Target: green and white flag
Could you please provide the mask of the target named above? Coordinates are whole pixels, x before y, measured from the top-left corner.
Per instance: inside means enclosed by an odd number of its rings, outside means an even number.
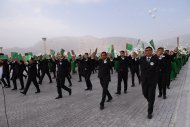
[[[152,39],[149,43],[149,44],[155,51],[155,45]]]
[[[130,51],[134,50],[133,49],[133,45],[128,43],[126,45],[126,49]]]
[[[50,50],[50,54],[53,56],[55,56],[55,50],[51,49]]]

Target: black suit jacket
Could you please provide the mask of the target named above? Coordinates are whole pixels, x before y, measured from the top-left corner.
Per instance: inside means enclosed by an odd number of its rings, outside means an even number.
[[[130,62],[128,57],[125,57],[123,60],[120,56],[116,58],[114,58],[114,60],[119,62],[119,67],[118,72],[128,72],[128,67],[130,66]]]
[[[37,74],[37,65],[36,60],[34,63],[30,64],[28,64],[28,78],[32,79],[35,78],[36,78]]]
[[[102,79],[111,81],[110,71],[112,66],[111,67],[111,63],[109,59],[108,58],[104,64],[104,62],[101,58],[98,62],[99,69],[98,73],[98,77],[100,78],[104,78]]]
[[[134,58],[130,57],[130,68],[132,72],[135,71],[139,71],[140,64],[139,59],[140,58]]]
[[[150,82],[156,84],[158,80],[158,75],[159,65],[158,61],[159,63],[157,56],[152,56],[149,63],[147,60],[145,55],[144,57],[141,58],[140,61],[141,74],[141,78],[142,82]]]
[[[63,60],[58,60],[57,63],[57,78],[60,79],[64,77],[68,74],[69,70],[69,63],[67,59],[61,59]]]

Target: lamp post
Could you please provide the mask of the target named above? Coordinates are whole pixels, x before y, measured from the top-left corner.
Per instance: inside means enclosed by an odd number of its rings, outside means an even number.
[[[47,39],[46,38],[42,38],[42,39],[44,42],[44,54],[46,54],[46,41]]]

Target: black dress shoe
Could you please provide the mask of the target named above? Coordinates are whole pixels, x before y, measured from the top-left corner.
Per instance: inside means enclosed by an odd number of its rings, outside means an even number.
[[[10,88],[12,86],[6,86],[6,88]]]
[[[40,93],[40,91],[36,91],[35,93]]]
[[[104,105],[100,105],[100,110],[103,110],[104,109]]]
[[[21,93],[25,95],[27,94],[24,92],[19,92]]]
[[[82,80],[77,81],[80,82],[82,82]]]
[[[163,99],[166,99],[167,98],[165,94],[163,97]]]
[[[70,88],[69,93],[70,96],[72,94],[72,90]]]
[[[158,96],[159,98],[163,96],[161,95],[160,93]]]
[[[88,89],[84,89],[86,90],[84,91],[91,90],[87,88]]]
[[[111,102],[112,98],[111,98],[106,101],[107,102]]]
[[[131,87],[135,87],[135,85],[131,85]]]
[[[59,99],[63,97],[61,96],[59,96],[54,99]]]
[[[120,95],[121,93],[120,92],[116,92],[115,94]]]
[[[17,88],[13,88],[12,90],[17,90]]]
[[[52,81],[48,82],[51,83],[52,83]]]
[[[148,119],[152,119],[152,114],[148,114]]]

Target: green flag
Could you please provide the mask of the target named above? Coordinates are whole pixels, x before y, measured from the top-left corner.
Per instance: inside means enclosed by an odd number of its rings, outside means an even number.
[[[151,47],[155,50],[155,46],[153,41],[152,39],[149,43]]]
[[[55,50],[51,49],[50,50],[50,54],[53,56],[55,56]]]
[[[141,46],[143,50],[144,48],[144,43],[142,41]]]
[[[18,53],[16,52],[11,52],[11,55],[12,59],[18,58]]]
[[[111,54],[112,54],[112,58],[115,58],[114,47],[114,45],[112,45]]]
[[[69,52],[67,53],[68,57],[68,60],[71,60],[72,58],[71,53]]]
[[[8,55],[0,55],[0,59],[6,60],[10,60],[9,59]]]
[[[94,54],[96,56],[98,48],[96,48]]]
[[[133,49],[133,45],[128,43],[126,45],[126,49],[130,51],[134,50]]]
[[[28,61],[30,60],[33,55],[33,53],[31,52],[27,53],[25,53],[25,60]]]
[[[111,53],[112,49],[112,45],[110,45],[107,50],[108,53]]]
[[[19,60],[23,60],[22,55],[20,54],[18,54],[18,58]]]
[[[64,55],[65,51],[64,49],[61,49],[61,53],[60,51],[61,55]]]

